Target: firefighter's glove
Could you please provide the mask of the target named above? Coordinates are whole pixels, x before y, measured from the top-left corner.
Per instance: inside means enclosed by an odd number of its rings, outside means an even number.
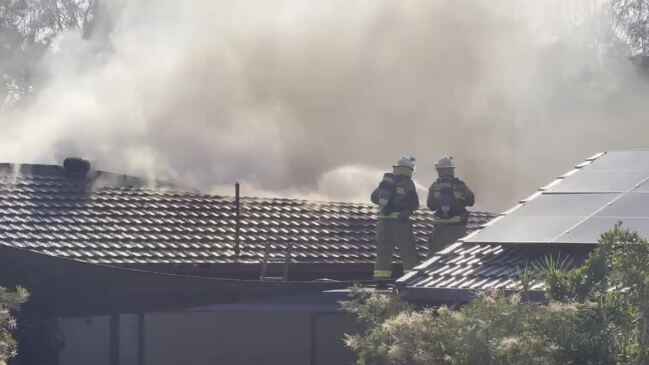
[[[384,209],[387,205],[389,200],[384,198],[380,198],[379,201],[379,205],[381,209]]]

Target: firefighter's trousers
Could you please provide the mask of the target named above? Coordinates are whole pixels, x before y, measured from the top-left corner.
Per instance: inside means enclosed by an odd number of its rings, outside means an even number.
[[[392,258],[395,246],[399,247],[399,254],[402,260],[404,273],[410,270],[419,264],[415,243],[416,242],[411,224],[409,220],[392,219],[379,219],[377,223],[376,238],[377,254],[374,269],[374,279],[381,279],[390,278],[392,274]]]
[[[457,223],[455,224],[434,224],[432,233],[429,238],[428,245],[429,249],[428,254],[429,259],[436,253],[447,247],[466,235],[466,223]]]

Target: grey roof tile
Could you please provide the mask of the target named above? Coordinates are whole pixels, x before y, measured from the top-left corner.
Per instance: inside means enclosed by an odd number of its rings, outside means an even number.
[[[0,180],[0,244],[29,249],[51,255],[104,264],[207,263],[235,263],[235,207],[233,198],[183,191],[173,188],[156,189],[135,178],[99,172],[84,183],[68,179],[59,166],[22,165],[20,174]],[[240,242],[240,258],[258,263],[263,255],[265,242],[271,243],[275,255],[282,255],[286,243],[293,243],[293,260],[299,262],[336,263],[371,263],[374,259],[374,228],[377,210],[368,204],[329,202],[317,202],[289,199],[247,198],[241,199]],[[419,253],[424,257],[427,250],[425,243],[432,226],[432,212],[420,209],[413,218]],[[489,213],[475,212],[470,216],[469,229],[474,230],[495,216]],[[107,175],[110,181],[125,181],[129,186],[105,183],[92,185]],[[0,163],[0,175],[13,173],[9,165]]]
[[[408,288],[450,289],[457,288],[461,289],[482,290],[490,288],[511,289],[520,288],[519,276],[521,272],[528,269],[532,270],[541,267],[545,257],[562,258],[566,260],[566,269],[578,266],[585,260],[592,247],[579,246],[553,245],[537,246],[533,248],[516,246],[507,246],[495,244],[471,243],[456,243],[448,249],[439,253],[421,267],[417,272],[402,283],[405,287],[407,293]],[[532,290],[540,290],[544,287],[540,277],[533,281]]]

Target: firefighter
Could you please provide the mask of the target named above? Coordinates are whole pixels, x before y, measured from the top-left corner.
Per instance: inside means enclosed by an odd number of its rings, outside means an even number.
[[[383,178],[379,185],[371,194],[371,201],[379,206],[380,210],[378,217],[376,236],[377,251],[374,272],[374,279],[389,279],[392,275],[392,258],[395,245],[399,247],[399,251],[403,264],[404,273],[408,272],[419,263],[415,245],[415,239],[410,219],[411,214],[419,208],[419,200],[412,177],[415,166],[415,157],[401,157],[393,167],[393,172],[384,174]]]
[[[466,226],[468,221],[469,213],[466,209],[467,206],[473,206],[475,198],[473,193],[463,181],[454,176],[455,165],[451,157],[444,156],[438,160],[435,166],[438,173],[438,178],[430,187],[427,199],[427,205],[429,209],[435,211],[434,215],[433,228],[428,244],[429,248],[429,257],[466,235]]]

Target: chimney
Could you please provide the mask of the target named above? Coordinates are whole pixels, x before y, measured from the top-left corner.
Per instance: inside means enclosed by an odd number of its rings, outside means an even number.
[[[90,169],[90,165],[89,161],[76,157],[69,157],[64,160],[63,165],[66,174],[69,178],[74,179],[85,179],[87,174]]]

